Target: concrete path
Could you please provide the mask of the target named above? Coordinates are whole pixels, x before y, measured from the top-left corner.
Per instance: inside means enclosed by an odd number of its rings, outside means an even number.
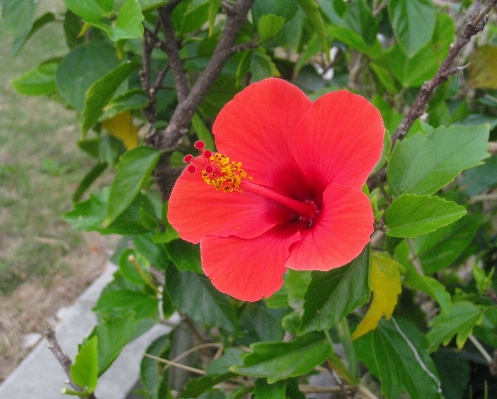
[[[64,384],[67,378],[61,366],[47,346],[47,342],[43,340],[35,348],[7,378],[0,386],[0,399],[66,399],[70,397],[61,393],[61,388],[71,386]],[[94,394],[100,399],[125,399],[129,391],[133,388],[139,377],[139,367],[143,352],[154,339],[170,331],[169,327],[158,325],[125,347],[121,354],[108,371],[101,378]],[[77,346],[91,332],[97,321],[95,316],[91,311],[102,290],[112,279],[112,275],[117,268],[110,263],[105,272],[89,287],[72,307],[65,314],[55,329],[59,343],[64,351],[73,359],[77,351]]]

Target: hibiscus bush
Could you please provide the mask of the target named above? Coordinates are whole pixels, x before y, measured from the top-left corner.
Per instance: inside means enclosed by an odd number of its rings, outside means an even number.
[[[98,379],[112,364],[126,344],[160,322],[171,325],[171,332],[152,342],[141,362],[141,395],[145,398],[303,398],[325,393],[328,397],[446,399],[497,397],[497,283],[494,269],[497,257],[495,208],[497,175],[497,61],[496,0],[452,1],[402,0],[64,0],[63,10],[37,15],[35,0],[2,0],[3,27],[14,35],[13,54],[47,24],[58,24],[68,46],[63,57],[46,59],[40,54],[40,66],[13,80],[14,89],[26,95],[43,95],[72,109],[81,128],[77,146],[95,161],[74,193],[74,209],[62,216],[76,229],[123,236],[113,258],[119,268],[93,308],[100,322],[80,346],[73,363],[64,363],[71,385],[66,394],[98,398]],[[94,182],[108,169],[116,171],[111,185],[102,189]],[[64,350],[53,345],[60,359]]]

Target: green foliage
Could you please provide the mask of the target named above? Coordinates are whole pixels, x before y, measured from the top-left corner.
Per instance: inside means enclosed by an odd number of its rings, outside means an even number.
[[[326,364],[348,385],[364,390],[363,367],[378,379],[383,396],[394,399],[404,392],[412,399],[461,398],[475,386],[473,355],[467,355],[469,338],[497,346],[495,299],[495,203],[486,201],[495,197],[497,157],[488,157],[488,140],[496,140],[496,94],[491,75],[497,30],[493,24],[481,37],[475,54],[460,52],[452,67],[473,61],[467,80],[446,69],[433,96],[422,104],[427,116],[410,122],[405,134],[395,134],[418,93],[427,93],[423,84],[434,76],[453,47],[456,26],[465,26],[471,1],[447,5],[450,12],[430,0],[390,0],[386,2],[361,0],[254,0],[250,17],[235,14],[244,1],[190,0],[175,2],[152,0],[66,0],[63,12],[38,13],[35,0],[2,0],[2,27],[14,37],[10,52],[20,55],[34,35],[41,35],[48,25],[58,26],[67,45],[52,59],[42,53],[32,68],[11,82],[16,91],[27,96],[47,96],[72,110],[83,134],[77,146],[92,159],[73,195],[74,208],[62,215],[75,229],[123,236],[122,244],[113,259],[120,266],[112,281],[104,290],[94,308],[99,317],[98,325],[82,344],[71,368],[71,379],[90,393],[128,342],[177,311],[181,317],[173,332],[152,342],[141,364],[142,393],[149,399],[172,398],[170,375],[155,358],[172,359],[176,336],[186,329],[205,342],[191,351],[202,351],[201,361],[189,360],[189,366],[204,369],[178,389],[177,397],[238,398],[251,392],[255,398],[305,398],[303,391],[312,389],[308,378]],[[363,189],[371,200],[376,230],[371,243],[349,264],[326,271],[286,271],[282,288],[269,298],[253,303],[244,303],[219,292],[202,271],[202,241],[195,245],[182,240],[167,219],[168,196],[181,169],[183,156],[194,152],[193,143],[199,139],[215,152],[214,121],[221,108],[246,86],[269,77],[280,77],[299,86],[313,101],[328,92],[346,88],[369,99],[381,112],[387,132],[382,157]],[[64,177],[65,164],[45,164],[45,170],[53,176]],[[109,122],[125,115],[128,121],[109,128]],[[100,177],[112,170],[112,181]],[[2,176],[13,173],[7,164]],[[339,346],[345,353],[332,353]]]

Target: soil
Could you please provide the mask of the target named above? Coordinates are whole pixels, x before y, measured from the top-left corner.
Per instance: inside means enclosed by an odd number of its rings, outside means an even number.
[[[43,333],[47,328],[55,326],[58,320],[57,314],[60,309],[70,306],[103,271],[108,263],[110,254],[117,243],[118,237],[110,236],[102,236],[97,233],[83,233],[85,243],[73,251],[69,251],[64,260],[68,266],[64,273],[58,273],[49,284],[36,279],[27,280],[6,297],[0,296],[0,383],[15,369],[22,359],[26,356],[36,343],[43,339]],[[25,342],[29,336],[32,340],[28,347]]]

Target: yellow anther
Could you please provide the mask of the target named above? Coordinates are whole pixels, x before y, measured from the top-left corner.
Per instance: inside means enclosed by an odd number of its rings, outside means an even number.
[[[209,173],[203,170],[202,175],[203,180],[208,184],[215,187],[217,190],[221,190],[225,192],[233,192],[235,191],[242,192],[241,185],[243,179],[247,177],[247,173],[243,170],[241,162],[230,162],[229,157],[219,153],[215,153],[208,159],[213,168],[213,172]]]

